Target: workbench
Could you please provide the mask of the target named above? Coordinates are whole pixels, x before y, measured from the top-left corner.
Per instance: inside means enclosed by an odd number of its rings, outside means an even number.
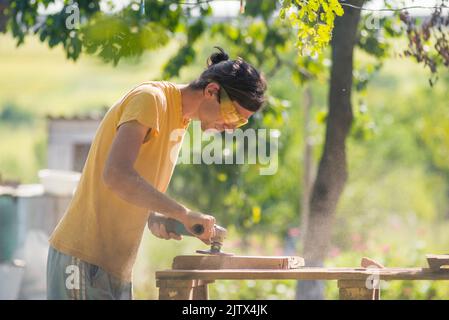
[[[159,300],[208,300],[208,285],[218,280],[274,280],[278,279],[301,280],[337,280],[340,299],[345,300],[380,300],[380,281],[405,280],[449,280],[449,270],[436,268],[331,268],[303,267],[303,258],[295,257],[244,257],[240,256],[228,257],[194,256],[179,256],[174,259],[172,269],[156,272],[156,284],[159,289]]]

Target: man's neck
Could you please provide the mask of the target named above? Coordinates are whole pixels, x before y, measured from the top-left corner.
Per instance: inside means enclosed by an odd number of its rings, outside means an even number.
[[[194,119],[198,119],[198,111],[201,100],[201,92],[196,90],[192,90],[188,85],[184,84],[180,84],[176,86],[180,89],[182,98],[182,109],[183,119],[186,120]]]

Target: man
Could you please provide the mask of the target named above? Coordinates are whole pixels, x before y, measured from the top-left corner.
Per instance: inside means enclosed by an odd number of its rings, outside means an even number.
[[[165,194],[175,165],[173,154],[178,155],[180,143],[170,138],[173,130],[186,129],[191,119],[200,120],[202,130],[213,129],[221,131],[238,127],[246,123],[249,117],[263,106],[266,87],[265,80],[256,69],[242,59],[230,60],[222,48],[208,58],[208,67],[195,81],[185,86],[163,81],[147,82],[136,87],[129,92],[107,112],[98,129],[87,158],[79,184],[67,211],[51,236],[47,270],[47,294],[49,299],[132,299],[132,269],[144,229],[152,212],[180,221],[190,232],[195,224],[203,225],[204,231],[198,238],[208,245],[213,234],[215,221],[213,216],[190,210]],[[181,239],[180,235],[167,232],[163,223],[147,223],[153,235],[166,239]]]

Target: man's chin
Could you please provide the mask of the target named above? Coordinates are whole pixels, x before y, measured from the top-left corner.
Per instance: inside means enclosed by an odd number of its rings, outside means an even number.
[[[201,123],[201,128],[202,132],[203,132],[211,130],[216,130],[215,128],[210,126],[211,125]]]

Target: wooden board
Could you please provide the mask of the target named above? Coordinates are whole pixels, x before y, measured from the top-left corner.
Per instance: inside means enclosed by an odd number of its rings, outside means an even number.
[[[304,280],[338,280],[342,279],[351,280],[365,280],[369,276],[378,276],[383,280],[449,280],[449,272],[435,271],[431,269],[421,268],[393,268],[375,269],[353,268],[299,268],[301,269],[283,270],[263,270],[251,269],[229,270],[169,270],[156,272],[156,278],[161,280],[163,279],[180,280],[193,279],[212,280],[225,279],[229,280],[260,279],[281,279]]]
[[[191,280],[157,280],[156,283],[156,287],[171,287],[169,288],[178,287],[190,287],[188,288],[195,287],[204,286],[214,282],[213,280],[195,280],[189,279]]]
[[[449,255],[441,255],[427,254],[426,257],[429,267],[434,270],[438,270],[447,269],[449,272]]]
[[[208,284],[212,283],[215,281],[207,280],[161,280],[157,279],[156,285],[159,289],[159,300],[208,300]]]
[[[304,266],[304,259],[296,256],[241,256],[197,255],[187,255],[185,256],[178,256],[174,258],[172,268],[175,270],[183,269],[181,270],[210,270],[233,269],[259,269],[282,270],[296,269]]]

